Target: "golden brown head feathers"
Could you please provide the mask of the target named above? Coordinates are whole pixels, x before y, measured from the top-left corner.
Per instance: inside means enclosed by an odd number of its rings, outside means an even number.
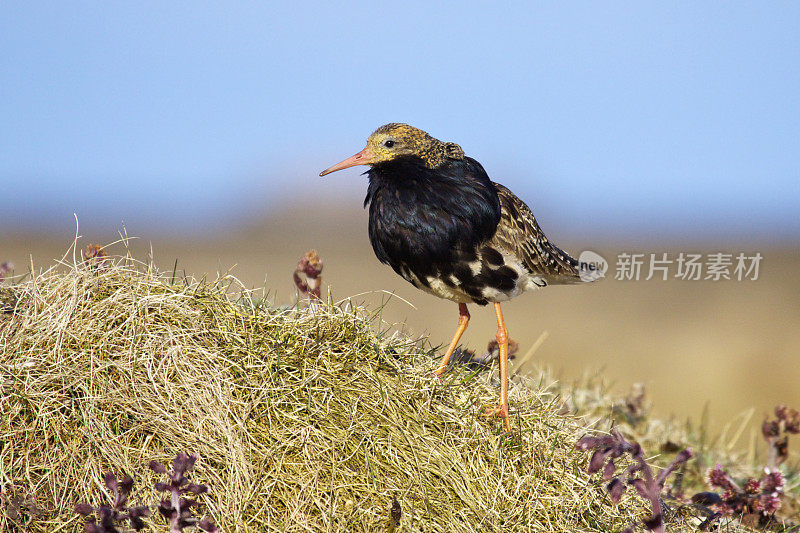
[[[460,146],[454,143],[444,142],[434,138],[424,131],[406,124],[398,123],[392,123],[381,126],[368,137],[367,144],[374,156],[374,163],[386,162],[405,155],[412,155],[421,158],[427,167],[433,169],[443,164],[449,159],[459,160],[465,157],[464,153]]]

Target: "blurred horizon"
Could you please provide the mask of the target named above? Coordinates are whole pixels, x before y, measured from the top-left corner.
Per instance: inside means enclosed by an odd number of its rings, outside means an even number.
[[[199,237],[253,224],[278,212],[318,205],[360,211],[366,184],[358,168],[319,179],[318,171],[360,150],[369,133],[384,122],[409,122],[444,140],[456,142],[484,164],[492,178],[507,185],[533,207],[546,232],[582,240],[729,241],[775,245],[800,244],[800,124],[800,4],[745,5],[608,3],[594,6],[512,3],[498,9],[462,5],[458,10],[422,2],[303,7],[291,5],[235,4],[194,6],[155,3],[73,4],[6,4],[0,26],[0,112],[5,126],[0,130],[0,225],[5,233],[74,230],[74,212],[86,228],[135,228],[134,234],[166,233]]]

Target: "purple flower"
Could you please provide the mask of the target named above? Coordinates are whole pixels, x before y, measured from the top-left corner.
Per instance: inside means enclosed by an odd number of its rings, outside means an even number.
[[[768,467],[765,471],[765,475],[760,482],[762,491],[765,493],[769,493],[782,489],[785,483],[785,479],[781,471],[776,469],[771,471]]]
[[[761,491],[761,483],[753,478],[749,478],[745,485],[744,491],[748,494],[759,494]]]
[[[711,487],[733,492],[739,492],[739,488],[733,481],[727,473],[722,468],[718,463],[715,468],[709,469],[706,475],[706,481]]]

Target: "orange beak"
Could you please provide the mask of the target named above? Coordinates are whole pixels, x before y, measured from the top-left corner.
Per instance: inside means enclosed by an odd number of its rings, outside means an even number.
[[[367,165],[373,163],[375,160],[375,156],[368,145],[363,150],[356,154],[328,168],[320,173],[320,176],[324,176],[330,173],[358,165]]]

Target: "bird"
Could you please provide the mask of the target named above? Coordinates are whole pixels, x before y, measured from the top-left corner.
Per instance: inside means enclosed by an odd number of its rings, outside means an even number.
[[[368,137],[365,149],[321,172],[321,176],[359,165],[367,165],[368,187],[363,207],[369,208],[368,234],[373,250],[378,259],[420,290],[458,304],[459,317],[456,331],[434,375],[443,374],[470,320],[467,304],[493,305],[498,326],[496,340],[499,347],[500,397],[497,407],[489,409],[483,414],[502,418],[506,433],[512,430],[508,396],[508,333],[500,304],[527,291],[551,285],[578,283],[597,280],[602,275],[593,264],[580,262],[552,243],[545,235],[528,206],[505,186],[491,180],[484,167],[455,143],[440,141],[421,129],[402,123],[390,123],[379,127]]]

